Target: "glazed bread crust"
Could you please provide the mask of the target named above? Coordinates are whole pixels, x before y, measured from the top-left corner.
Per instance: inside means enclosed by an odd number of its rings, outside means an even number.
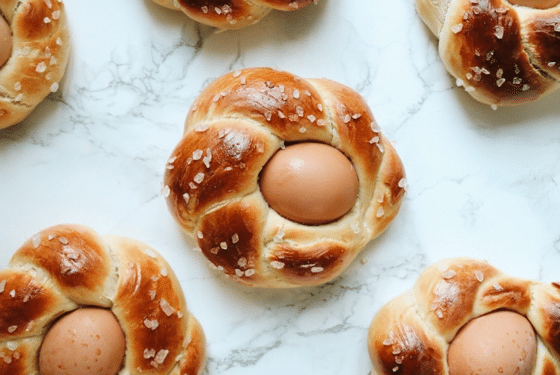
[[[124,364],[119,374],[186,375],[201,375],[205,361],[205,339],[201,326],[187,309],[184,296],[179,283],[169,264],[154,250],[143,243],[127,238],[115,236],[102,237],[87,227],[76,225],[58,225],[39,232],[29,240],[13,255],[7,269],[0,271],[0,374],[25,375],[39,373],[37,356],[43,339],[52,323],[60,316],[83,306],[94,306],[110,309],[117,319],[125,335],[126,349]]]
[[[0,10],[10,25],[13,36],[13,46],[12,53],[8,61],[0,70],[0,128],[5,128],[18,123],[24,119],[49,93],[57,91],[66,67],[70,50],[69,32],[63,3],[59,0],[2,0],[0,4]]]
[[[245,285],[277,288],[321,284],[334,278],[344,270],[368,241],[378,236],[389,224],[398,212],[405,190],[404,168],[394,149],[379,130],[368,106],[360,95],[346,86],[326,79],[303,79],[288,73],[266,68],[252,68],[227,74],[210,84],[193,103],[186,120],[185,133],[169,159],[164,178],[164,192],[171,213],[185,231],[195,237],[202,252],[217,269]],[[267,162],[286,143],[304,141],[322,142],[338,149],[350,159],[358,175],[359,193],[354,207],[338,221],[322,225],[304,225],[285,219],[268,206],[260,191],[259,174]]]
[[[313,0],[152,0],[156,3],[165,7],[172,9],[180,10],[188,16],[197,22],[222,29],[240,29],[256,23],[269,13],[273,9],[284,11],[293,11],[301,8],[313,3]]]
[[[535,329],[537,340],[537,355],[531,375],[560,375],[560,285],[543,283],[510,277],[485,262],[468,258],[449,258],[441,261],[425,269],[419,277],[412,289],[393,299],[380,309],[372,321],[368,333],[368,348],[373,365],[372,375],[390,374],[413,375],[449,375],[447,356],[449,345],[459,330],[470,320],[487,313],[502,309],[513,311],[525,316]]]
[[[416,0],[418,13],[430,29],[439,39],[439,54],[449,73],[457,79],[457,84],[464,87],[466,91],[478,101],[495,106],[510,106],[533,101],[557,89],[560,76],[560,42],[558,25],[560,21],[560,6],[544,9],[536,9],[512,4],[504,0]]]

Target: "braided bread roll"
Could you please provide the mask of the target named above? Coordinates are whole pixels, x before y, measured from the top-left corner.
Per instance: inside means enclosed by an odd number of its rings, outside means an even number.
[[[447,69],[457,80],[457,84],[463,86],[470,95],[480,102],[495,106],[508,106],[533,101],[556,89],[560,78],[560,9],[558,0],[510,0],[415,0],[418,13],[430,29],[439,39],[439,53]]]
[[[397,297],[382,307],[371,322],[368,337],[368,347],[373,366],[372,375],[388,374],[415,375],[449,375],[447,359],[450,344],[462,327],[473,319],[487,313],[499,310],[510,310],[526,317],[536,332],[537,344],[536,356],[531,375],[560,374],[560,285],[542,283],[510,277],[487,263],[469,258],[451,258],[439,262],[425,269],[412,289]]]
[[[153,0],[154,2],[167,8],[179,10],[197,22],[222,29],[240,29],[249,26],[258,22],[272,10],[292,11],[299,9],[317,1],[318,0],[209,0],[205,1],[195,0]]]
[[[253,68],[229,73],[210,84],[193,103],[186,120],[184,136],[170,156],[164,176],[164,193],[171,213],[184,230],[197,239],[199,248],[212,264],[226,275],[245,285],[276,288],[321,284],[333,279],[345,269],[367,242],[376,237],[388,226],[398,212],[405,190],[404,169],[399,157],[387,139],[380,133],[370,109],[360,95],[346,86],[326,79],[303,79],[288,73],[266,68]],[[259,183],[260,173],[271,157],[287,143],[320,142],[340,150],[353,163],[359,182],[357,198],[351,210],[336,221],[320,225],[307,225],[288,220],[269,207],[261,192]]]
[[[131,239],[115,236],[102,237],[87,227],[76,225],[59,225],[44,230],[32,237],[14,254],[7,269],[0,270],[0,374],[21,375],[38,374],[38,353],[50,325],[60,316],[84,306],[94,306],[109,309],[118,320],[126,338],[126,352],[123,366],[119,374],[146,374],[201,375],[205,360],[205,339],[202,329],[197,321],[188,311],[180,285],[169,264],[154,250],[142,243]]]
[[[12,49],[10,57],[6,63],[0,70],[0,129],[16,124],[23,120],[49,93],[58,91],[60,81],[64,75],[70,50],[68,26],[64,6],[61,0],[1,0],[0,5],[0,10],[6,19],[11,29],[12,37]]]

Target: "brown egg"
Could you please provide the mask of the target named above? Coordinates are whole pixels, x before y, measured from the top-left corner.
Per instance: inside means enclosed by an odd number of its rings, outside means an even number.
[[[6,63],[10,57],[12,53],[12,49],[13,45],[11,27],[4,18],[0,16],[0,67]]]
[[[546,9],[554,7],[559,4],[560,4],[560,0],[509,0],[509,3],[516,5],[524,6],[539,9]]]
[[[331,222],[346,214],[354,205],[358,192],[358,177],[352,164],[346,156],[334,147],[319,143],[306,142],[291,145],[277,152],[269,161],[263,169],[260,181],[260,185],[263,196],[270,206],[281,215],[290,220],[305,224],[323,224]]]
[[[467,323],[458,333],[450,345],[448,355],[449,375],[527,375],[531,373],[536,355],[536,339],[534,330],[530,322],[523,316],[517,313],[509,311],[497,311],[474,319]]]
[[[99,308],[81,308],[64,316],[55,323],[47,333],[39,352],[39,371],[41,375],[116,375],[121,369],[125,353],[125,339],[124,334],[117,320],[110,310]]]

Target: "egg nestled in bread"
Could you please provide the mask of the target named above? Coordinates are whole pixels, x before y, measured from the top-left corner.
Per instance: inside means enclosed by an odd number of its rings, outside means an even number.
[[[380,130],[367,103],[357,92],[339,83],[326,79],[304,79],[287,72],[266,68],[250,68],[229,73],[217,79],[204,89],[188,111],[183,137],[172,152],[166,166],[162,191],[171,213],[181,227],[197,241],[197,246],[214,268],[236,281],[249,286],[279,288],[318,285],[333,279],[345,269],[369,241],[381,234],[396,217],[405,193],[406,183],[403,165],[394,148]]]
[[[293,221],[305,224],[325,224],[336,220],[348,212],[355,203],[358,195],[358,177],[352,164],[348,158],[334,147],[322,143],[304,142],[289,146],[276,152],[263,169],[260,180],[260,187],[265,199],[271,207],[281,215]]]
[[[372,375],[415,375],[419,374],[440,375],[544,375],[560,373],[560,285],[556,283],[546,283],[511,277],[486,262],[471,258],[448,258],[428,266],[420,275],[411,289],[389,301],[377,312],[371,322],[368,334],[368,348],[373,366]]]
[[[21,375],[35,374],[48,375],[95,375],[136,374],[167,375],[171,373],[179,375],[200,375],[204,369],[205,357],[205,341],[201,326],[188,310],[179,281],[169,265],[158,252],[142,242],[119,236],[101,236],[89,228],[79,225],[64,224],[45,229],[27,241],[15,252],[6,269],[0,270],[0,374]]]
[[[115,316],[108,309],[94,308],[81,308],[69,313],[61,318],[50,328],[46,334],[39,353],[39,374],[44,375],[91,375],[95,374],[116,375],[120,370],[124,361],[126,343],[124,334]]]

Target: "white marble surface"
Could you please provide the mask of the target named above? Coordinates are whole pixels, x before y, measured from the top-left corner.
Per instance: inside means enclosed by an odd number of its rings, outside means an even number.
[[[371,368],[366,347],[367,326],[378,308],[392,297],[410,288],[424,266],[445,257],[466,255],[484,258],[511,275],[545,281],[559,281],[560,255],[560,159],[559,92],[530,105],[496,111],[471,99],[447,74],[437,55],[437,43],[416,15],[412,0],[326,0],[293,13],[273,12],[259,24],[241,31],[216,33],[211,28],[199,26],[184,15],[153,5],[150,0],[93,1],[65,0],[74,44],[67,73],[59,91],[40,105],[25,122],[0,133],[0,267],[5,267],[12,253],[35,232],[52,225],[67,222],[86,224],[102,234],[117,234],[137,238],[157,249],[171,262],[182,283],[191,310],[201,322],[208,339],[207,375],[313,375],[368,374]],[[187,109],[204,85],[230,70],[253,66],[273,66],[306,77],[328,77],[354,88],[366,98],[384,132],[394,144],[406,167],[409,186],[401,211],[387,231],[365,249],[341,277],[321,287],[277,291],[253,290],[233,284],[207,267],[202,255],[191,250],[193,242],[183,235],[168,213],[160,188],[166,160],[179,139]]]

